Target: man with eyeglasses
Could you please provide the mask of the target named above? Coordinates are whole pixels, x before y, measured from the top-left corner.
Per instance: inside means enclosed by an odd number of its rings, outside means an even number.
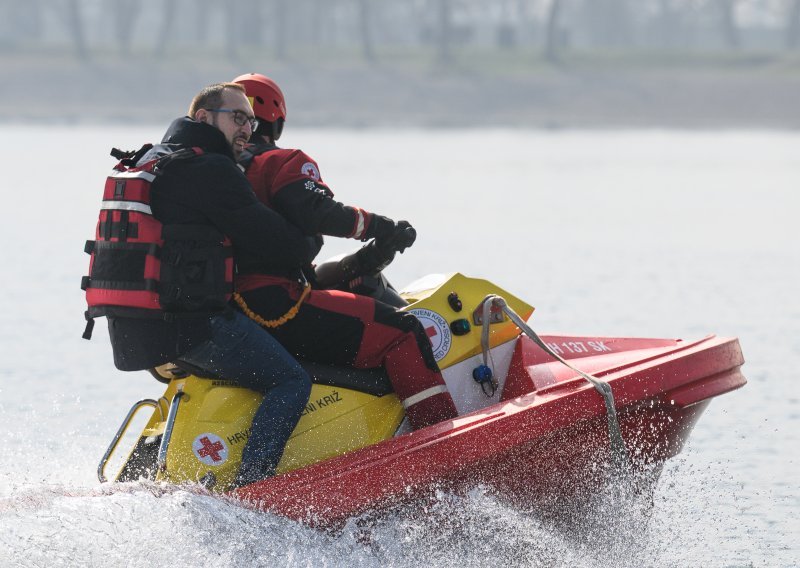
[[[456,408],[442,376],[425,329],[414,315],[366,296],[307,285],[306,279],[316,285],[314,271],[309,264],[302,268],[275,258],[254,258],[245,251],[239,258],[234,299],[242,310],[266,327],[295,356],[317,362],[362,368],[384,367],[413,427],[420,428],[458,416]],[[292,222],[321,247],[323,235],[375,241],[376,247],[366,247],[351,257],[363,268],[368,266],[371,272],[387,261],[383,255],[392,256],[413,244],[415,233],[408,222],[393,220],[334,200],[332,191],[322,180],[316,162],[300,150],[279,148],[276,144],[287,114],[283,93],[274,81],[264,75],[249,73],[233,80],[244,86],[259,121],[250,145],[242,154],[240,161],[258,198]],[[380,250],[378,259],[364,253]]]
[[[173,121],[162,141],[139,159],[138,164],[188,148],[200,149],[189,157],[171,160],[152,182],[151,205],[154,217],[166,227],[186,225],[207,227],[209,235],[222,233],[233,243],[234,257],[244,251],[251,257],[274,260],[298,267],[311,256],[308,241],[299,230],[257,200],[248,182],[236,162],[257,124],[243,87],[232,82],[207,86],[192,101],[188,115]],[[117,368],[128,371],[153,368],[169,362],[199,373],[223,378],[266,395],[254,417],[251,433],[244,449],[242,464],[234,485],[243,486],[273,474],[289,437],[308,401],[311,385],[309,376],[283,347],[254,322],[240,313],[229,309],[220,313],[183,314],[178,318],[150,319],[109,316],[109,330]]]

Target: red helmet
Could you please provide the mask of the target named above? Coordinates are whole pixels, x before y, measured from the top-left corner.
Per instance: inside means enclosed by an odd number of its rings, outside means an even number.
[[[256,117],[260,120],[274,123],[279,119],[286,120],[286,109],[285,100],[282,91],[273,80],[263,75],[249,72],[238,77],[232,82],[242,85],[246,91],[246,95],[250,100]]]

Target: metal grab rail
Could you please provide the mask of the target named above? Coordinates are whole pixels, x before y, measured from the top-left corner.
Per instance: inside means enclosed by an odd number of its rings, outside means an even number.
[[[108,481],[104,473],[105,468],[114,452],[119,442],[127,430],[131,421],[140,408],[147,406],[151,406],[155,409],[157,408],[161,414],[162,421],[164,417],[163,412],[158,401],[151,399],[144,399],[135,403],[131,408],[119,428],[102,458],[98,466],[97,471],[98,478],[101,483]]]
[[[489,321],[488,316],[492,305],[502,310],[516,326],[532,340],[546,353],[580,375],[584,379],[590,383],[601,396],[605,403],[611,452],[611,461],[614,473],[619,476],[625,475],[629,471],[630,457],[619,425],[617,413],[611,385],[607,382],[597,378],[576,368],[552,350],[518,314],[512,309],[502,297],[489,293],[482,302],[483,314],[482,344],[484,365],[487,365],[487,353],[489,353]]]
[[[158,472],[162,473],[166,471],[166,463],[168,447],[170,442],[174,427],[174,423],[176,418],[180,401],[187,394],[182,391],[182,384],[174,396],[170,405],[164,432],[159,446],[157,462],[157,468]]]

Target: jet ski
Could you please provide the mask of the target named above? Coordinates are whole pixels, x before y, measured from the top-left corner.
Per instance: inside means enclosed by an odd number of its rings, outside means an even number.
[[[537,334],[528,324],[535,308],[490,281],[455,274],[426,276],[397,292],[380,272],[391,260],[374,263],[367,274],[356,275],[352,255],[317,267],[323,281],[347,277],[349,289],[375,297],[413,313],[423,324],[460,416],[411,432],[385,371],[333,367],[300,361],[314,380],[310,399],[289,441],[275,476],[231,491],[254,412],[262,396],[224,379],[198,377],[168,363],[152,373],[167,386],[159,397],[135,402],[98,465],[99,481],[127,482],[146,479],[173,484],[198,484],[213,493],[236,498],[246,506],[282,515],[316,527],[339,527],[349,518],[430,495],[435,488],[461,492],[480,485],[513,503],[529,507],[580,499],[582,494],[629,472],[648,471],[654,484],[664,461],[678,454],[710,400],[747,383],[740,370],[744,359],[737,339],[709,335],[695,340]],[[153,413],[113,475],[107,471],[136,415],[148,407]]]

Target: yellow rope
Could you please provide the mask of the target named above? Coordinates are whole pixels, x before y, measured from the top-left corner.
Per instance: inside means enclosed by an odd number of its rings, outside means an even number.
[[[233,293],[233,298],[242,310],[244,314],[262,326],[269,328],[276,328],[284,324],[296,316],[300,307],[311,291],[311,286],[306,284],[302,293],[295,305],[282,316],[273,320],[266,320],[251,310],[247,305],[241,295],[237,292]]]

